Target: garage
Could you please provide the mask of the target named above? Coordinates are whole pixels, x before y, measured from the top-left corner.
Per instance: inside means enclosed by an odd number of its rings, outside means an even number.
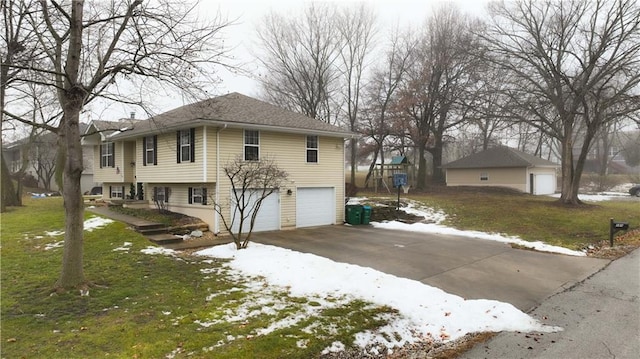
[[[554,194],[556,190],[556,178],[554,174],[536,174],[532,177],[534,178],[533,186],[535,195],[543,195]]]
[[[333,187],[309,187],[305,188],[297,188],[296,201],[296,228],[306,227],[328,225],[335,224],[335,191]]]
[[[276,191],[264,199],[257,215],[253,232],[276,230],[280,230],[280,219],[279,192]],[[248,202],[247,211],[254,205],[258,197],[258,192],[252,191],[250,196],[246,199]],[[240,223],[239,212],[235,203],[232,209],[235,213],[236,220],[232,228],[234,232],[237,232]],[[245,220],[243,227],[244,232],[248,231],[250,223],[250,217]],[[245,212],[245,216],[250,214]]]

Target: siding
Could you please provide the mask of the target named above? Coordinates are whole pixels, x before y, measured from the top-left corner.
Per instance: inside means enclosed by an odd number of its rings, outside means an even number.
[[[186,183],[182,184],[168,183],[147,183],[145,189],[145,197],[149,202],[149,208],[155,208],[155,204],[153,201],[153,187],[170,187],[170,192],[169,199],[167,203],[167,209],[170,211],[184,214],[190,216],[196,217],[201,219],[209,225],[211,231],[215,231],[215,215],[212,198],[215,190],[215,184],[211,183]],[[188,187],[202,187],[207,188],[207,205],[197,204],[188,204]]]
[[[149,164],[143,166],[143,138],[138,138],[136,142],[136,152],[135,157],[137,177],[137,182],[154,182],[173,183],[200,182],[204,181],[203,172],[203,127],[196,128],[195,135],[195,162],[185,162],[177,163],[177,154],[176,131],[165,132],[157,135],[157,165]]]
[[[475,169],[446,169],[446,178],[447,186],[497,186],[513,188],[520,191],[527,192],[527,168],[522,167],[520,168],[497,168]],[[488,173],[488,180],[484,181],[479,180],[481,173]]]
[[[306,136],[302,134],[291,134],[260,131],[260,157],[268,156],[273,157],[277,164],[289,174],[289,181],[280,190],[281,228],[296,228],[296,188],[301,187],[330,187],[335,188],[336,198],[336,214],[335,223],[341,223],[344,216],[344,143],[342,138],[319,137],[319,163],[306,163]],[[243,153],[243,131],[238,129],[226,129],[221,134],[220,142],[221,158],[221,167]],[[220,196],[228,196],[231,192],[230,182],[223,173],[220,174]],[[227,201],[221,201],[224,208],[223,213],[231,213]],[[287,189],[292,189],[292,195],[287,195]]]

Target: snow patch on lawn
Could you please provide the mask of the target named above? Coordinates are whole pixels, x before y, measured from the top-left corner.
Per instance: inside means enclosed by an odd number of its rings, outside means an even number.
[[[298,323],[303,318],[315,314],[319,309],[347,303],[351,300],[360,299],[379,305],[392,307],[399,311],[399,315],[389,318],[389,324],[373,332],[369,331],[357,334],[355,343],[363,348],[373,346],[381,350],[394,348],[429,338],[440,341],[457,339],[468,333],[486,331],[535,331],[548,332],[561,330],[562,328],[544,325],[516,308],[510,304],[492,300],[468,300],[416,281],[383,273],[370,268],[344,263],[340,263],[312,254],[298,252],[273,246],[251,243],[249,248],[238,251],[233,244],[222,245],[196,252],[197,255],[230,259],[226,266],[243,277],[263,277],[269,285],[287,289],[292,296],[311,298],[321,306],[305,306],[303,313],[294,314],[258,331],[258,335]],[[205,326],[209,323],[221,321],[241,321],[254,315],[263,314],[264,309],[258,309],[259,296],[249,301],[248,307],[242,305],[234,311],[198,324]],[[273,303],[271,296],[267,296],[270,310],[278,309],[287,303]],[[334,343],[328,350],[343,350],[343,343]],[[262,289],[260,296],[266,292]]]

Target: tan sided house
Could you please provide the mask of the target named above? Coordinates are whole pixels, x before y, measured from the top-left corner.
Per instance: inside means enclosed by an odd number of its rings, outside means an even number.
[[[496,186],[507,187],[537,195],[555,194],[557,185],[556,172],[559,165],[550,161],[507,147],[500,146],[477,153],[446,164],[442,166],[446,171],[446,180],[447,186]]]
[[[225,230],[221,220],[212,207],[214,201],[224,206],[222,212],[230,215],[235,209],[231,201],[231,183],[222,170],[224,166],[240,156],[243,160],[252,161],[267,157],[272,158],[278,166],[290,174],[287,183],[264,201],[258,215],[255,231],[262,231],[342,223],[344,216],[344,140],[352,134],[331,125],[237,93],[226,95],[183,106],[143,121],[136,122],[132,129],[125,129],[105,135],[90,128],[84,142],[94,143],[95,168],[94,173],[95,181],[103,183],[103,198],[107,200],[128,198],[133,194],[136,199],[145,201],[150,208],[154,207],[154,199],[164,200],[168,210],[200,218],[209,224],[211,230],[217,233]]]

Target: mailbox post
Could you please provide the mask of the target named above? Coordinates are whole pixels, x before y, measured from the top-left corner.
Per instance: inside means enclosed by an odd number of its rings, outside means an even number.
[[[614,234],[619,231],[624,230],[628,230],[629,226],[629,222],[615,222],[613,218],[610,218],[610,234],[609,238],[610,242],[610,246],[613,247],[614,243]]]
[[[400,208],[400,193],[401,187],[406,185],[407,183],[407,174],[405,173],[396,173],[394,174],[393,175],[393,186],[398,188],[397,189],[397,203],[396,212],[398,218],[398,212]]]

